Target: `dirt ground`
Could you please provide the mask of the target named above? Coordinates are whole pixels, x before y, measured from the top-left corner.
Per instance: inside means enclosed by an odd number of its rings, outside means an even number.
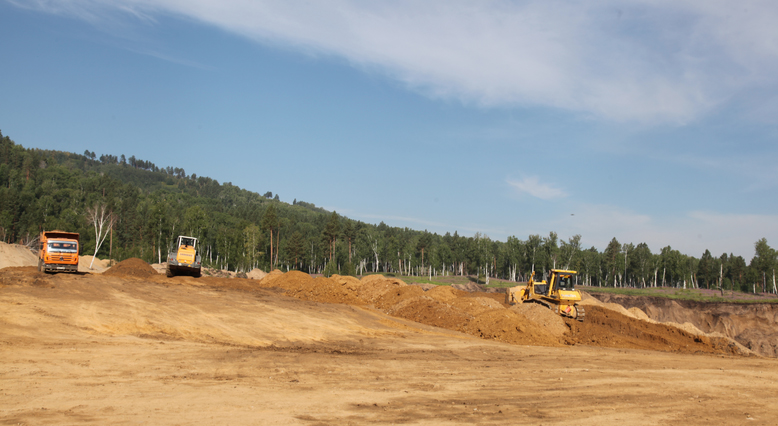
[[[552,424],[777,424],[778,360],[740,354],[724,339],[706,339],[665,325],[643,322],[600,307],[587,306],[587,322],[580,324],[546,316],[546,311],[507,308],[493,295],[464,293],[448,288],[425,291],[392,279],[339,277],[314,279],[302,273],[271,273],[263,279],[164,277],[142,262],[129,259],[100,274],[43,274],[30,267],[0,269],[0,425],[106,424],[297,424],[301,425],[382,424]]]

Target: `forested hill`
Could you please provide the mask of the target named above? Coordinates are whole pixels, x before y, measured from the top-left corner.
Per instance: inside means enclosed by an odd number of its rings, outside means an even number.
[[[707,249],[699,259],[681,253],[668,246],[653,254],[646,244],[620,243],[614,238],[603,252],[580,247],[580,235],[561,241],[553,231],[547,236],[531,235],[525,240],[510,236],[504,243],[480,234],[466,238],[455,233],[442,234],[357,222],[305,202],[284,203],[270,192],[262,195],[206,177],[186,174],[184,168],[159,167],[148,161],[86,151],[81,154],[25,148],[0,133],[0,239],[5,242],[32,243],[42,230],[60,229],[81,233],[83,254],[92,254],[96,245],[95,230],[86,213],[105,208],[115,220],[113,231],[98,251],[98,256],[120,260],[135,256],[153,263],[165,260],[167,248],[178,234],[198,237],[205,265],[244,272],[256,267],[268,270],[275,267],[313,272],[338,273],[387,272],[421,275],[462,274],[522,281],[532,269],[541,273],[555,267],[579,270],[580,280],[591,285],[640,287],[658,285],[716,287],[723,268],[725,288],[749,290],[755,287],[772,290],[772,271],[776,264],[776,252],[763,239],[755,243],[756,254],[747,266],[744,258],[725,254],[715,258]]]

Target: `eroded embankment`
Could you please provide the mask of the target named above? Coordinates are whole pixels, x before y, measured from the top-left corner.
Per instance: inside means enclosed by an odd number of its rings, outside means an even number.
[[[617,295],[602,293],[592,293],[592,296],[603,302],[610,303],[617,303],[627,308],[637,307],[646,313],[651,319],[661,322],[690,323],[706,333],[717,332],[731,338],[760,355],[772,357],[778,357],[778,304],[764,303],[754,303],[750,304],[717,302],[700,302],[688,300],[678,300],[656,297]]]

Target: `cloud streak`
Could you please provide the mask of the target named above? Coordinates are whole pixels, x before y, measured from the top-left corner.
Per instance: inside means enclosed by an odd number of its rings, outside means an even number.
[[[527,177],[521,180],[507,180],[506,182],[520,194],[527,194],[543,200],[549,200],[567,197],[567,193],[561,189],[546,183],[541,183],[538,177],[533,176],[531,177]]]
[[[53,13],[73,15],[93,23],[122,16],[153,24],[160,14],[195,20],[264,43],[318,55],[330,55],[348,60],[354,66],[386,75],[427,96],[490,107],[539,106],[562,109],[604,120],[655,123],[683,123],[692,121],[746,93],[775,88],[778,76],[778,2],[756,0],[734,4],[723,0],[574,2],[557,0],[484,2],[457,0],[419,2],[408,0],[389,2],[345,0],[316,1],[208,0],[121,0],[17,1],[13,4]]]

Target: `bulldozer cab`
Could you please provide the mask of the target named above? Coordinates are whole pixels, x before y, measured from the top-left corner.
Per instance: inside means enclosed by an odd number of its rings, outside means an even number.
[[[574,290],[574,283],[571,275],[559,275],[555,283],[555,290]]]
[[[196,243],[198,239],[191,237],[179,236],[179,240],[177,246],[176,244],[176,248],[185,246],[188,247],[195,248]]]

